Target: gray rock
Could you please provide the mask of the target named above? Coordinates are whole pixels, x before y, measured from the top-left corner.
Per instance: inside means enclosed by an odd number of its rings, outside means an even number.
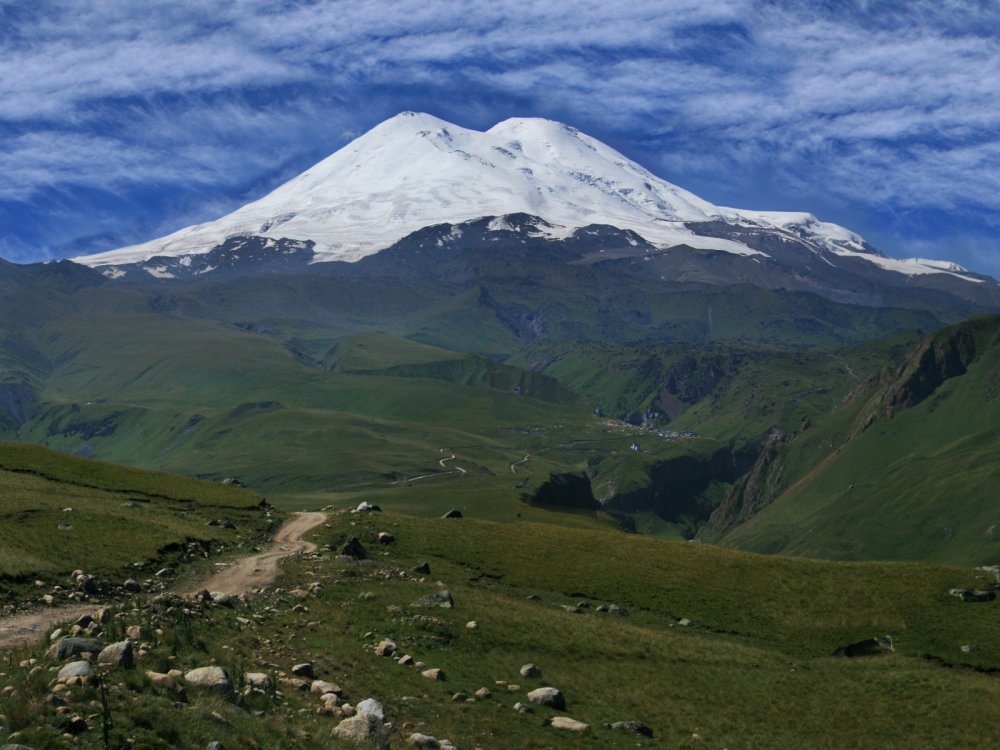
[[[98,654],[104,649],[105,645],[102,641],[92,638],[69,637],[61,639],[52,645],[47,653],[48,658],[59,661],[64,661],[68,659],[77,657],[84,653]]]
[[[438,681],[445,681],[446,676],[443,670],[439,668],[430,668],[421,672],[422,676],[426,678]]]
[[[136,593],[141,591],[142,587],[140,583],[134,579],[131,578],[124,581],[122,585],[125,590],[132,593]]]
[[[652,730],[646,725],[641,722],[635,721],[619,721],[606,725],[611,729],[625,731],[635,735],[650,738],[653,736]]]
[[[190,686],[226,691],[232,690],[232,683],[230,677],[226,670],[218,666],[208,666],[193,669],[184,674],[184,680]]]
[[[168,567],[166,567],[159,570],[154,575],[159,578],[163,578],[170,577],[174,575],[174,570]]]
[[[356,512],[380,512],[381,508],[377,505],[366,501],[362,501],[355,509]]]
[[[522,678],[541,678],[542,673],[539,667],[533,663],[527,663],[529,664],[522,665],[519,671]]]
[[[388,639],[383,639],[377,646],[375,652],[376,656],[386,656],[391,657],[396,651],[397,647],[395,643]]]
[[[355,707],[357,714],[370,714],[378,718],[379,720],[384,722],[386,718],[384,707],[380,702],[372,698],[366,698],[358,703]]]
[[[435,737],[419,733],[412,733],[406,741],[407,747],[416,748],[423,750],[439,750],[441,746],[439,741]]]
[[[413,572],[418,573],[424,575],[429,575],[431,571],[429,564],[425,562],[413,568]]]
[[[454,601],[452,596],[448,590],[444,589],[439,589],[433,593],[423,596],[412,605],[415,606],[438,607],[446,608],[450,608],[454,607]]]
[[[333,731],[333,735],[337,738],[353,745],[380,750],[389,750],[389,736],[382,720],[377,717],[367,713],[359,713],[340,722]]]
[[[291,670],[294,675],[311,679],[314,677],[314,667],[312,663],[300,663],[294,665]]]
[[[80,660],[71,662],[62,667],[58,673],[57,681],[64,682],[74,677],[84,678],[88,678],[94,675],[94,669],[91,663],[87,661]]]
[[[392,544],[395,540],[395,536],[389,532],[383,532],[378,533],[377,537],[376,537],[378,544],[383,545]]]
[[[571,731],[582,732],[587,731],[590,727],[586,724],[568,717],[559,716],[551,718],[550,725],[554,728],[562,729]]]
[[[134,666],[134,648],[131,640],[125,640],[108,645],[100,652],[97,659],[98,664],[130,669]]]
[[[529,692],[527,695],[529,701],[534,704],[553,708],[557,710],[566,710],[566,702],[562,692],[553,687],[542,687]]]
[[[232,596],[224,592],[214,591],[209,594],[210,599],[215,605],[231,608],[235,607],[235,601]]]
[[[310,686],[310,692],[321,695],[328,694],[334,694],[339,696],[342,692],[342,688],[338,684],[321,680],[314,680]]]
[[[513,707],[516,712],[524,714],[534,713],[534,709],[527,705],[521,702],[516,702]]]

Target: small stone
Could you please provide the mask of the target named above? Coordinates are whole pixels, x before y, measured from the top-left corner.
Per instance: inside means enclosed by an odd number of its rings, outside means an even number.
[[[397,645],[391,640],[387,639],[383,639],[377,646],[374,653],[378,656],[392,656],[396,651]]]
[[[516,712],[524,714],[534,713],[534,709],[527,705],[521,702],[516,702],[513,707]]]
[[[476,699],[481,701],[488,700],[492,697],[492,693],[487,687],[482,687],[475,691],[474,695]]]
[[[387,545],[393,543],[395,540],[395,536],[388,532],[378,532],[376,539],[378,544],[383,545]]]
[[[342,688],[338,684],[321,680],[314,680],[310,686],[310,692],[322,695],[329,694],[334,694],[339,696],[342,692]]]
[[[977,644],[964,644],[960,646],[960,651],[967,654],[974,652],[978,650]]]
[[[635,735],[651,738],[653,734],[652,730],[646,725],[641,722],[635,721],[619,721],[607,725],[610,729],[626,731]]]
[[[260,672],[248,672],[244,674],[244,683],[255,689],[266,691],[272,687],[272,682],[271,678],[268,674]]]
[[[134,579],[128,579],[121,584],[125,590],[131,593],[136,593],[141,592],[142,588],[141,584]]]
[[[184,674],[184,679],[187,684],[191,686],[213,689],[223,691],[227,691],[231,690],[232,686],[231,680],[227,671],[221,667],[217,666],[207,666],[190,670]]]
[[[168,567],[166,567],[159,570],[154,575],[159,578],[165,578],[170,577],[174,575],[174,570]]]
[[[441,518],[446,519],[460,519],[464,517],[461,511],[455,508],[453,508],[443,514]]]
[[[313,663],[300,663],[293,666],[291,671],[294,675],[311,679],[314,677],[314,670]]]
[[[358,539],[354,537],[349,537],[339,549],[337,553],[340,556],[356,559],[363,559],[367,557],[367,553]]]
[[[413,606],[450,608],[454,607],[454,601],[452,596],[447,589],[440,589],[432,593],[425,595],[415,602]]]
[[[478,622],[474,620],[467,622],[465,626],[467,630],[474,630],[478,629]]]
[[[413,568],[413,572],[424,575],[430,575],[431,570],[429,564],[425,562]]]
[[[468,700],[468,695],[463,692],[457,692],[452,695],[451,701],[456,702],[464,702]]]
[[[48,658],[53,660],[62,661],[79,656],[86,653],[99,654],[103,649],[105,645],[102,641],[92,638],[81,638],[72,637],[60,639],[52,645],[47,653]]]
[[[356,714],[341,721],[333,731],[335,737],[351,744],[364,747],[373,747],[379,750],[389,750],[389,736],[382,720],[370,714]]]
[[[125,640],[111,644],[101,650],[98,656],[98,664],[127,669],[131,669],[134,664],[134,649],[131,640]]]
[[[446,678],[444,671],[439,668],[430,668],[421,672],[422,676],[426,678],[438,681],[444,681]]]
[[[400,657],[397,663],[402,666],[411,666],[414,662],[413,657],[409,655],[405,655]]]

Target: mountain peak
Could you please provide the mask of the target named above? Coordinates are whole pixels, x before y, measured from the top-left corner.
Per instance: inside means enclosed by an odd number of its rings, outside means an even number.
[[[810,214],[751,211],[719,207],[661,178],[605,144],[563,123],[541,118],[517,117],[503,120],[484,132],[463,128],[426,113],[406,111],[389,118],[269,194],[217,220],[189,227],[151,242],[75,259],[90,266],[110,266],[207,253],[236,235],[313,243],[315,259],[355,261],[386,248],[404,237],[427,226],[521,213],[544,219],[546,236],[563,239],[584,226],[602,224],[634,232],[656,248],[685,247],[697,250],[767,257],[731,233],[698,230],[710,223],[756,227],[801,241],[818,253],[851,254],[904,274],[963,273],[939,264],[887,260],[859,236],[842,227],[820,221]]]

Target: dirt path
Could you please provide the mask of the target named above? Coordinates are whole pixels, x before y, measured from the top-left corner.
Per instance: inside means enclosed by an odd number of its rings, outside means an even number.
[[[243,593],[253,588],[269,585],[275,580],[278,563],[282,558],[301,552],[315,551],[316,545],[302,539],[305,534],[326,520],[326,514],[318,512],[303,512],[291,517],[276,533],[272,546],[266,551],[239,559],[231,565],[197,584],[185,587],[177,592],[183,595],[189,595],[202,590],[219,591],[232,595]],[[38,642],[53,625],[75,619],[100,607],[100,603],[91,603],[56,607],[40,611],[21,614],[0,620],[0,649],[29,645]]]

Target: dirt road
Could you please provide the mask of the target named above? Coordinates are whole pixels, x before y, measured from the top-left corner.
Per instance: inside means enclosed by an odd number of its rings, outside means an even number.
[[[273,545],[266,551],[239,559],[231,565],[196,585],[190,585],[177,592],[183,595],[189,595],[202,590],[219,591],[233,595],[245,592],[250,589],[268,585],[275,580],[278,563],[282,558],[301,552],[312,552],[317,546],[302,539],[305,534],[326,520],[326,515],[319,512],[303,512],[291,517],[276,533]],[[56,607],[40,611],[21,614],[0,620],[0,649],[28,645],[38,642],[54,624],[75,619],[100,607],[100,603],[92,603]]]

